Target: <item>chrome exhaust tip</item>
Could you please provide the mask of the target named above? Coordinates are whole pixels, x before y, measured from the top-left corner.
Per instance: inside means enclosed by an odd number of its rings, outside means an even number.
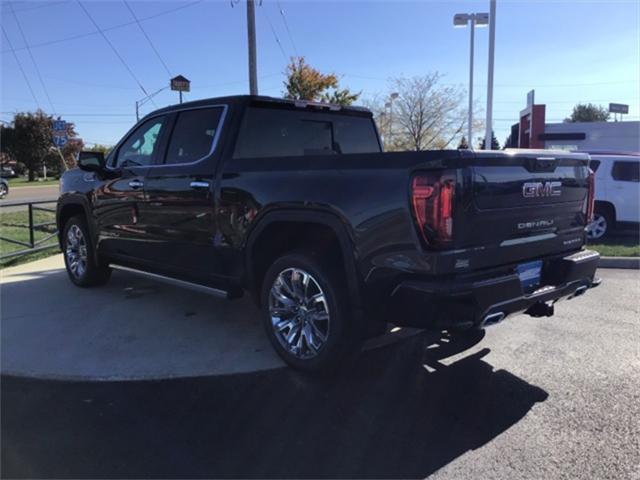
[[[505,317],[506,316],[504,312],[497,312],[495,313],[489,314],[485,316],[482,322],[482,326],[487,326],[494,325],[502,321]]]
[[[585,293],[588,288],[586,285],[584,285],[579,287],[575,290],[575,291],[571,296],[572,299],[582,295]]]

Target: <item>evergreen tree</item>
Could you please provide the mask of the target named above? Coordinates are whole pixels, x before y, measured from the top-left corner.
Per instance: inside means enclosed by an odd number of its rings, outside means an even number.
[[[469,149],[469,146],[465,136],[462,136],[461,138],[458,146],[457,149]]]

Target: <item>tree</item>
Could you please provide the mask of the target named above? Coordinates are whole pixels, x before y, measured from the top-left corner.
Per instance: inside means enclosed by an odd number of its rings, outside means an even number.
[[[390,91],[399,94],[386,114],[385,101],[373,109],[378,119],[382,119],[388,124],[379,128],[382,133],[393,132],[392,141],[385,141],[386,150],[421,150],[447,148],[454,140],[458,138],[465,127],[467,118],[465,105],[464,90],[458,87],[440,85],[442,75],[436,72],[421,77],[399,78],[391,80]],[[388,99],[390,95],[382,97]]]
[[[87,149],[87,151],[94,152],[100,152],[104,154],[106,156],[108,153],[113,147],[112,146],[97,144],[98,143],[91,145],[91,147]]]
[[[12,151],[15,139],[15,130],[12,125],[6,124],[2,124],[0,127],[0,153],[2,153],[2,166],[11,159],[15,159],[12,154]]]
[[[16,113],[11,126],[2,128],[2,151],[8,154],[14,159],[25,166],[28,172],[29,181],[33,181],[39,168],[44,164],[49,169],[57,171],[75,166],[75,157],[82,147],[82,142],[77,139],[74,124],[67,122],[67,135],[70,141],[59,151],[54,148],[52,141],[53,133],[53,118],[38,109],[35,113],[29,112]]]
[[[346,88],[340,89],[338,79],[335,74],[324,74],[307,64],[304,57],[293,57],[287,67],[286,73],[287,79],[284,83],[285,89],[285,98],[299,100],[321,101],[343,105],[350,105],[359,98],[360,93],[353,93]]]
[[[564,121],[565,123],[580,122],[600,122],[609,121],[610,115],[606,108],[593,104],[589,103],[587,104],[578,104],[574,106],[570,117],[566,118]]]
[[[498,150],[501,148],[499,142],[496,137],[494,132],[492,129],[491,149],[494,150]],[[483,138],[482,137],[479,147],[480,150],[485,150],[485,139]]]
[[[28,175],[29,181],[33,181],[38,168],[42,163],[44,158],[48,153],[52,143],[52,118],[44,113],[41,109],[34,113],[24,112],[15,114],[13,121],[13,125],[14,131],[12,144],[10,147],[12,156],[18,161],[22,162],[28,170]]]
[[[468,144],[465,136],[462,136],[461,138],[458,146],[457,149],[469,149],[469,145]]]

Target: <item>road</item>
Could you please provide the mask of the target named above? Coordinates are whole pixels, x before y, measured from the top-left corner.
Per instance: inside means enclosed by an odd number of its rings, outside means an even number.
[[[2,277],[2,476],[7,477],[272,477],[439,478],[640,478],[640,275],[638,271],[600,270],[603,285],[574,300],[557,305],[555,318],[545,319],[516,316],[474,338],[460,339],[441,333],[422,333],[393,339],[382,347],[369,349],[332,378],[308,378],[282,366],[264,342],[256,312],[248,301],[228,302],[116,271],[109,285],[91,290],[71,288],[55,259],[34,268],[22,267],[5,271]],[[18,303],[30,291],[38,301]]]
[[[11,203],[48,200],[52,200],[55,201],[58,197],[59,193],[59,189],[58,185],[48,185],[44,186],[30,186],[10,187],[9,195],[5,199],[0,200],[0,204],[5,203]]]
[[[20,206],[12,207],[11,204],[16,203],[30,202],[47,201],[55,202],[59,195],[59,189],[58,185],[48,185],[44,186],[10,187],[9,195],[0,201],[0,207],[1,205],[0,214],[4,213],[25,211],[27,207],[25,206]],[[45,205],[48,207],[56,205]]]

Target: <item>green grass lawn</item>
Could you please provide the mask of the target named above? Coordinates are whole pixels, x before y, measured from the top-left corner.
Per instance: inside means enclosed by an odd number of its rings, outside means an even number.
[[[14,187],[33,186],[57,185],[60,181],[52,177],[46,180],[40,179],[31,182],[30,183],[26,177],[17,177],[8,179],[9,184],[10,188]]]
[[[619,245],[605,244],[601,243],[599,244],[589,244],[588,248],[589,248],[598,252],[603,256],[613,256],[640,257],[640,245]]]
[[[28,214],[26,207],[18,211],[5,212],[0,209],[0,236],[10,239],[29,243]],[[0,260],[0,268],[11,266],[45,257],[54,254],[58,252],[57,243],[57,237],[53,237],[41,245],[47,245],[52,244],[56,246],[44,251],[31,253],[16,257],[12,257]],[[55,221],[55,212],[47,212],[34,210],[34,224],[53,222]],[[0,256],[9,253],[27,249],[28,247],[11,243],[0,239]],[[36,242],[45,238],[56,231],[56,225],[46,225],[38,228],[34,233],[34,239]],[[41,205],[42,207],[51,208],[55,208],[55,203]]]
[[[631,233],[625,235],[613,232],[612,235],[596,241],[592,244],[588,244],[588,248],[598,251],[602,256],[619,256],[640,257],[640,237]]]

